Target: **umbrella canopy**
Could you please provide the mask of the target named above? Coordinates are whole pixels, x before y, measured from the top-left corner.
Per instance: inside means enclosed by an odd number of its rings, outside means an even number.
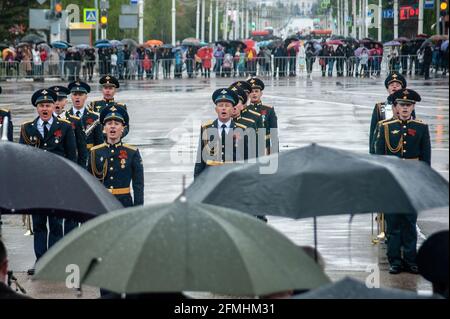
[[[223,47],[227,47],[229,46],[229,42],[227,41],[223,41],[223,40],[221,41],[217,41],[216,40],[215,45],[219,45]]]
[[[15,50],[10,48],[5,48],[7,49],[3,49],[2,54],[2,59],[5,60],[8,55],[11,54],[12,54],[14,58],[16,55],[16,54]]]
[[[326,44],[329,45],[337,45],[337,46],[345,44],[344,43],[344,42],[340,40],[329,40],[331,41],[327,41]]]
[[[281,153],[254,164],[234,165],[208,168],[187,190],[187,196],[191,200],[235,209],[255,215],[271,215],[294,218],[305,218],[319,216],[345,214],[355,214],[375,212],[396,213],[416,213],[428,209],[448,206],[449,184],[442,176],[425,164],[417,161],[405,161],[396,157],[365,154],[314,145]],[[272,174],[260,173],[268,170],[269,159],[271,164],[277,164],[277,170]],[[419,179],[424,187],[412,187]]]
[[[393,47],[394,46],[400,46],[401,44],[400,42],[396,41],[390,41],[386,43],[383,45],[388,47],[391,46]]]
[[[187,38],[183,40],[182,43],[183,46],[201,46],[200,43],[202,42],[198,39],[194,38]]]
[[[172,49],[175,47],[173,45],[169,44],[165,44],[163,45],[159,48],[166,49]]]
[[[396,41],[403,43],[412,41],[408,38],[404,37],[400,37],[393,40]]]
[[[287,47],[288,51],[289,50],[293,48],[298,52],[299,48],[301,44],[301,41],[294,41],[296,42],[291,42]]]
[[[246,49],[247,47],[247,46],[243,41],[237,40],[233,40],[228,43],[230,43],[230,47],[234,47],[236,48],[240,46],[242,49]]]
[[[85,50],[90,48],[92,47],[86,44],[78,44],[80,45],[76,45],[75,48],[81,50]]]
[[[112,44],[108,42],[103,42],[105,43],[99,43],[95,45],[95,48],[99,49],[104,48],[112,48],[113,46]]]
[[[297,36],[292,36],[288,37],[288,38],[284,40],[285,47],[289,46],[289,44],[293,42],[297,42],[299,40]]]
[[[368,288],[364,283],[349,277],[347,277],[337,282],[328,284],[312,291],[292,297],[295,299],[432,299],[429,297],[422,297],[413,292],[396,289],[381,288],[373,289]]]
[[[246,39],[248,40],[244,40],[244,44],[245,44],[247,48],[255,48],[256,46],[256,41],[255,41],[251,39]]]
[[[123,206],[96,179],[84,169],[60,156],[31,147],[9,142],[0,142],[0,177],[0,214],[52,214],[61,217],[68,217],[84,221],[110,211],[119,209]]]
[[[94,45],[96,45],[102,43],[109,43],[109,40],[105,39],[102,39],[95,41]]]
[[[419,34],[415,37],[417,38],[421,38],[426,39],[430,37],[426,34],[421,33],[423,34]]]
[[[4,49],[9,48],[9,45],[5,43],[0,43],[0,51],[2,51]]]
[[[137,43],[134,39],[126,38],[121,41],[121,43],[124,45],[126,45],[131,48],[135,48],[139,46],[138,41]]]
[[[146,46],[151,47],[156,46],[156,47],[160,46],[164,44],[162,41],[158,40],[148,40],[145,44]]]
[[[262,47],[269,47],[271,45],[272,41],[271,41],[265,40],[267,41],[261,41],[257,43],[257,46],[261,48]]]
[[[346,40],[346,37],[341,35],[332,35],[330,39],[333,40]]]
[[[52,42],[51,45],[53,48],[62,49],[68,49],[69,47],[69,45],[67,43],[59,41],[54,41],[56,42]]]
[[[446,35],[434,35],[429,38],[429,41],[430,39],[433,43],[437,43],[439,41],[443,41],[448,40],[448,36]]]
[[[115,40],[110,40],[109,43],[114,47],[123,47],[124,45],[121,41]]]
[[[363,47],[358,47],[355,51],[355,53],[354,51],[356,57],[360,57],[363,51],[363,50],[367,50],[367,48]]]
[[[44,49],[48,54],[51,50],[51,47],[46,43],[40,43],[38,46],[39,49]]]
[[[264,295],[294,289],[309,289],[318,287],[330,281],[313,259],[283,235],[272,228],[254,218],[238,212],[210,205],[189,203],[185,201],[177,201],[173,203],[127,209],[102,216],[73,231],[52,247],[39,261],[36,268],[36,279],[65,281],[67,276],[66,269],[67,262],[79,265],[82,283],[104,288],[119,293],[181,292],[186,291],[209,292],[234,295]]]
[[[21,38],[21,42],[25,42],[37,44],[39,43],[46,42],[45,39],[40,36],[36,34],[29,34]]]

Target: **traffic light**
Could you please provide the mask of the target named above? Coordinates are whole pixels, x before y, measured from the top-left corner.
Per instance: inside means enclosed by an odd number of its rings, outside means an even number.
[[[54,11],[54,15],[56,19],[60,19],[62,17],[62,13],[63,9],[62,1],[56,0],[55,2]]]
[[[446,12],[448,8],[448,4],[447,1],[441,1],[440,6],[441,13],[442,12]]]
[[[106,29],[108,24],[108,14],[107,10],[101,10],[100,19],[100,25],[102,29]]]

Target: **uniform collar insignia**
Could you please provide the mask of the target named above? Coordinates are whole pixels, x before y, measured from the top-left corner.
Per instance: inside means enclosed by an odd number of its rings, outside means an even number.
[[[117,111],[117,107],[116,109],[114,105],[110,110],[114,112],[115,111]]]
[[[222,94],[227,94],[227,91],[226,90],[222,90],[221,93]]]
[[[106,80],[110,80],[111,78],[108,76],[107,75]]]
[[[397,134],[401,132],[399,130],[395,130],[391,132],[393,133],[392,134],[396,135]]]
[[[41,93],[45,95],[49,92],[45,90],[44,89]]]
[[[395,79],[398,77],[397,74],[393,74],[392,78],[393,77]]]

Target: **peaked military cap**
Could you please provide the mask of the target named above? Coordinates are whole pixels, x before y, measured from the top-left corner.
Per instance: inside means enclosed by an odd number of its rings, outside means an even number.
[[[129,117],[128,113],[124,108],[115,106],[116,105],[112,105],[112,106],[106,108],[101,112],[100,117],[100,121],[103,125],[109,120],[115,120],[120,121],[126,126],[130,125],[129,124]]]
[[[62,86],[53,86],[48,89],[54,91],[57,95],[58,99],[63,98],[68,98],[66,97],[70,94],[70,90],[66,87]]]
[[[245,91],[242,89],[238,87],[234,87],[232,85],[229,89],[236,93],[244,106],[247,103],[248,99],[248,97]]]
[[[403,89],[407,87],[407,80],[400,74],[396,72],[391,72],[393,73],[389,74],[385,81],[385,87],[388,88],[391,83],[396,82],[400,83]]]
[[[241,89],[248,94],[251,93],[252,87],[248,82],[244,81],[238,81],[234,83],[230,86],[230,88],[233,87],[239,88]]]
[[[68,87],[71,93],[79,92],[88,94],[91,90],[91,88],[87,83],[80,81],[74,81],[68,85]]]
[[[433,283],[449,284],[449,231],[445,230],[432,235],[423,243],[418,252],[417,259],[420,274],[429,281]]]
[[[117,88],[121,87],[120,86],[119,81],[114,76],[108,75],[104,75],[106,76],[101,77],[99,81],[100,84],[104,86],[113,86]]]
[[[404,89],[398,91],[391,95],[390,100],[397,103],[402,102],[412,103],[414,104],[421,101],[421,97],[418,93],[413,90],[409,89]]]
[[[57,99],[57,95],[54,91],[46,89],[42,89],[37,91],[33,94],[31,99],[32,105],[36,107],[38,104],[43,103],[54,103]]]
[[[219,89],[214,92],[212,97],[214,104],[225,101],[232,103],[234,107],[235,106],[239,103],[239,97],[235,92],[230,89],[224,88],[220,88],[222,89]]]
[[[261,80],[257,78],[250,78],[247,82],[250,84],[252,89],[257,89],[264,90],[265,86],[264,82]]]

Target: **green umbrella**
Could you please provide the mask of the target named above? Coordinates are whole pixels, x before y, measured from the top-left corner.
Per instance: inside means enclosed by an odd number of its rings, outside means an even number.
[[[166,204],[122,210],[102,216],[85,224],[65,237],[49,250],[37,264],[35,279],[65,281],[67,276],[66,267],[72,264],[79,265],[81,283],[99,287],[119,293],[156,293],[190,291],[197,292],[211,292],[221,294],[258,296],[295,289],[307,290],[315,288],[329,282],[328,278],[314,261],[282,234],[256,219],[236,211],[205,204],[188,203],[183,198],[171,204]]]

